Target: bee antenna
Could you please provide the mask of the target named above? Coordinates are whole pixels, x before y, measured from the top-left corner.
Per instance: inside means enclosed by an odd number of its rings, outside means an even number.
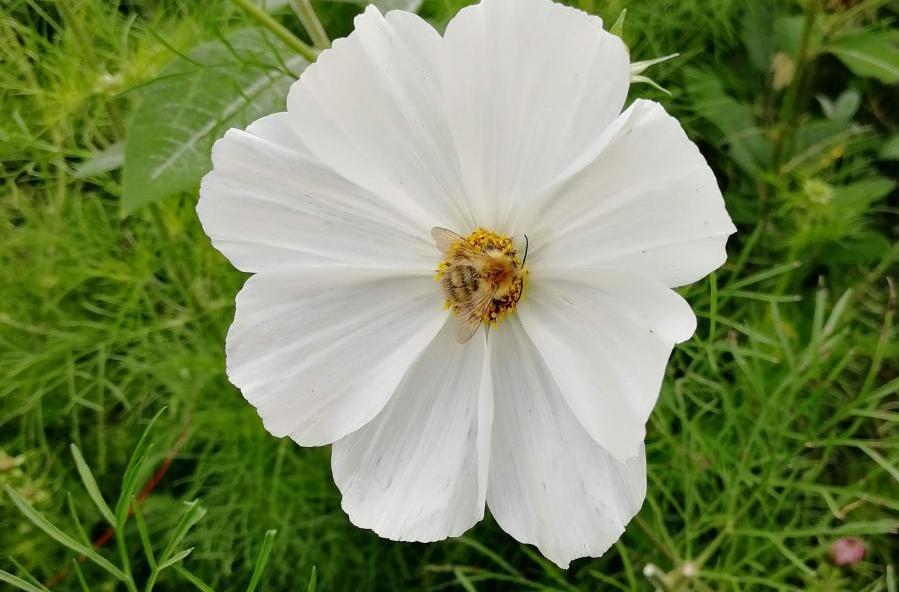
[[[527,259],[528,254],[529,242],[528,236],[524,233],[524,238],[526,242],[525,250],[523,259],[522,260],[522,265],[523,267]]]

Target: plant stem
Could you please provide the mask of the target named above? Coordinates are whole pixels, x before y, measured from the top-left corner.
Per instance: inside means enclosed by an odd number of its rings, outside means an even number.
[[[290,0],[291,5],[314,44],[317,49],[322,50],[326,49],[330,47],[330,40],[323,26],[311,4],[311,0]]]
[[[232,2],[243,10],[260,24],[271,31],[272,33],[292,48],[299,54],[310,62],[314,62],[317,57],[318,52],[298,38],[290,31],[278,22],[261,8],[249,0],[232,0]]]
[[[773,172],[777,174],[782,159],[785,146],[791,138],[795,122],[795,115],[800,102],[800,91],[805,89],[808,77],[809,47],[812,33],[821,5],[821,0],[810,0],[803,26],[799,47],[794,59],[795,67],[795,75],[792,83],[785,94],[781,110],[778,135],[775,142],[773,156]]]

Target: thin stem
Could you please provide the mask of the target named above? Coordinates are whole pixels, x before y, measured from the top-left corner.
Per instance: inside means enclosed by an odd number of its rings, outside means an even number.
[[[258,6],[249,0],[232,0],[232,2],[243,10],[260,24],[271,31],[275,35],[308,61],[313,62],[317,57],[318,52],[298,38],[291,32]]]
[[[124,582],[128,592],[137,592],[137,587],[134,581],[130,564],[130,560],[124,538],[124,524],[120,524],[116,531],[115,537],[116,541],[116,545],[122,564],[122,569],[128,578]]]
[[[800,91],[806,89],[806,81],[808,77],[809,47],[813,30],[821,5],[821,0],[810,0],[808,10],[803,26],[799,47],[794,61],[795,65],[795,75],[792,83],[785,94],[781,109],[779,131],[775,142],[773,156],[773,170],[776,175],[779,169],[785,147],[790,138],[794,122],[796,112],[800,102]]]
[[[291,5],[314,44],[317,49],[322,50],[326,49],[330,47],[330,40],[323,26],[311,4],[311,0],[290,0]]]

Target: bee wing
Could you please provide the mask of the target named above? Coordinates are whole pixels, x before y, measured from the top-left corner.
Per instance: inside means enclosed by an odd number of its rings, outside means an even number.
[[[483,318],[493,298],[494,292],[481,291],[473,297],[471,301],[465,303],[458,312],[456,319],[456,336],[458,343],[463,344],[469,341],[474,335],[483,322]]]
[[[448,229],[441,227],[435,227],[431,229],[431,234],[435,242],[438,249],[445,255],[449,255],[453,244],[464,239],[460,235]]]

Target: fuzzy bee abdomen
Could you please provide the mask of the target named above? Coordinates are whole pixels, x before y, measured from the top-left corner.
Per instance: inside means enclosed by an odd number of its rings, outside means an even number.
[[[442,282],[446,298],[450,301],[455,304],[468,301],[479,288],[480,284],[480,276],[475,268],[469,265],[452,265],[443,275]]]

